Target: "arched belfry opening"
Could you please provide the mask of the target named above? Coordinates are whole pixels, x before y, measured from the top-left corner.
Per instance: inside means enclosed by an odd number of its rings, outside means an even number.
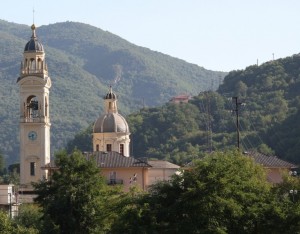
[[[32,70],[32,71],[36,70],[36,62],[34,58],[31,58],[30,61],[30,70]]]
[[[33,95],[32,95],[28,97],[26,102],[26,106],[27,110],[26,115],[27,118],[35,118],[39,117],[39,103],[37,97]]]

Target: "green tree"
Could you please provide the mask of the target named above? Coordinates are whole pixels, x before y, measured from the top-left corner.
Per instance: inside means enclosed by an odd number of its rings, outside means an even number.
[[[38,230],[31,227],[27,228],[23,226],[15,224],[13,220],[10,219],[8,215],[4,212],[0,210],[0,233],[3,234],[13,234],[11,233],[18,234],[37,234],[38,232]]]
[[[13,229],[14,229],[10,219],[9,218],[7,214],[2,211],[0,211],[0,233],[6,234],[10,234],[13,233]]]
[[[20,180],[20,165],[19,163],[15,163],[8,166],[8,168],[7,172],[3,177],[3,182],[8,184],[10,183],[16,185],[18,185]]]
[[[5,160],[1,150],[0,151],[0,176],[3,176],[5,173]]]
[[[263,143],[262,145],[261,143],[258,147],[258,150],[259,152],[264,154],[267,155],[274,155],[275,152],[267,145]]]
[[[35,204],[22,204],[19,206],[18,215],[14,218],[14,222],[19,225],[23,226],[27,228],[31,228],[30,227],[34,228],[38,230],[42,230],[43,222],[41,221],[42,215],[41,208]]]
[[[38,183],[34,184],[35,189],[38,195],[36,200],[40,205],[44,214],[44,220],[50,220],[53,224],[58,226],[60,233],[98,233],[107,230],[114,216],[113,212],[110,209],[114,204],[117,197],[116,190],[108,189],[103,178],[100,174],[99,169],[93,159],[87,160],[78,150],[69,155],[65,152],[57,153],[55,162],[59,169],[55,171],[51,179],[47,181],[45,180]]]
[[[246,96],[248,87],[247,86],[244,82],[240,81],[239,80],[235,86],[235,90],[236,96],[243,97],[245,97]]]
[[[283,175],[283,182],[275,186],[272,193],[276,195],[276,206],[273,208],[281,212],[277,212],[278,215],[274,217],[269,217],[274,220],[274,225],[276,225],[278,233],[300,233],[300,196],[299,198],[300,185],[299,174],[296,175],[285,172]]]
[[[67,152],[70,153],[76,149],[78,149],[83,152],[85,151],[89,152],[92,151],[92,138],[93,126],[91,123],[88,128],[83,131],[82,131],[75,135],[74,139],[68,142],[67,145]]]
[[[127,233],[146,233],[150,230],[154,233],[262,233],[270,232],[276,233],[276,222],[271,222],[275,220],[285,221],[280,215],[282,215],[281,206],[277,212],[277,205],[275,197],[272,193],[271,186],[266,180],[266,176],[262,167],[254,163],[253,160],[242,155],[236,151],[230,151],[225,153],[217,152],[207,156],[203,160],[195,161],[195,165],[193,168],[184,170],[180,175],[174,177],[171,182],[164,182],[156,184],[150,188],[150,193],[146,195],[138,197],[131,205],[127,205],[120,214],[120,218],[114,228],[119,228],[115,233],[122,231],[119,227],[126,227]],[[273,220],[268,219],[273,216]]]

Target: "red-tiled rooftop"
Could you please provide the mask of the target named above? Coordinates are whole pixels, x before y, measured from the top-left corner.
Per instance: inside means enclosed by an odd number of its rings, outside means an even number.
[[[191,95],[181,94],[183,95],[178,95],[176,96],[171,98],[170,101],[171,102],[182,101],[186,101],[186,102],[192,98],[192,96]]]

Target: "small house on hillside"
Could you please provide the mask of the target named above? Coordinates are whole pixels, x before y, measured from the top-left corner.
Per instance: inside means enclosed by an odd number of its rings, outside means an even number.
[[[181,95],[180,95],[173,97],[168,101],[171,103],[188,103],[188,101],[193,97],[190,95],[183,94]]]

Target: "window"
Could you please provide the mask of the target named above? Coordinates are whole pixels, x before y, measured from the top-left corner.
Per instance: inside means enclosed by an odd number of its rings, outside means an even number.
[[[30,174],[31,176],[35,176],[35,172],[36,164],[35,162],[30,162]]]
[[[112,145],[111,144],[107,144],[106,147],[106,151],[108,152],[112,151]]]
[[[112,184],[116,184],[116,172],[115,171],[111,171],[110,174],[110,179],[109,183]]]
[[[124,144],[120,144],[120,154],[123,155],[124,155]]]
[[[96,151],[99,151],[99,144],[97,144],[96,147]]]

